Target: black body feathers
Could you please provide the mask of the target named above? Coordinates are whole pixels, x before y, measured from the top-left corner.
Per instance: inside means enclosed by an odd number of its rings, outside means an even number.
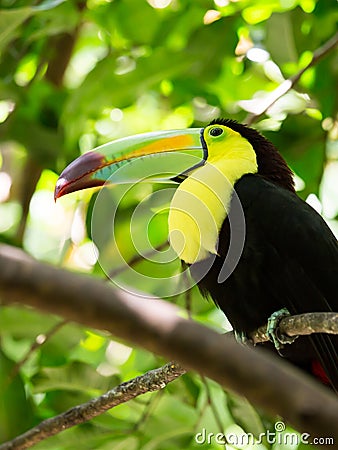
[[[230,230],[228,218],[223,223],[219,238],[218,254],[208,272],[198,284],[203,294],[208,293],[214,301],[224,312],[235,330],[249,333],[266,323],[269,315],[285,306],[291,314],[326,311],[338,311],[338,246],[336,238],[320,215],[311,207],[297,196],[294,191],[291,171],[273,145],[256,131],[232,121],[217,120],[212,123],[225,125],[237,131],[251,143],[257,154],[258,174],[244,175],[235,185],[235,190],[241,202],[245,217],[246,231],[244,248],[238,264],[227,280],[219,284],[218,277],[226,256],[230,240]],[[315,372],[314,368],[319,360],[332,384],[338,392],[338,337],[325,334],[314,334],[309,337],[299,337],[294,344],[284,346],[285,357],[309,372]],[[198,276],[211,261],[205,260],[191,266],[192,275]]]

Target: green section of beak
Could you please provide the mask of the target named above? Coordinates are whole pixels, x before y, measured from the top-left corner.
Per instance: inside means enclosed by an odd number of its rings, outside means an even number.
[[[155,132],[132,136],[111,142],[97,148],[81,156],[71,163],[61,174],[55,189],[55,199],[70,192],[107,183],[116,184],[136,182],[142,180],[167,181],[198,166],[203,164],[206,158],[206,151],[203,147],[200,139],[201,131],[200,127],[190,129]]]

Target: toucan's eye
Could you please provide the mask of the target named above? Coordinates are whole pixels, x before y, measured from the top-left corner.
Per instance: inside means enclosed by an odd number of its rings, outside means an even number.
[[[223,134],[224,130],[222,128],[218,127],[214,127],[209,130],[209,134],[214,137],[219,136],[222,134]]]

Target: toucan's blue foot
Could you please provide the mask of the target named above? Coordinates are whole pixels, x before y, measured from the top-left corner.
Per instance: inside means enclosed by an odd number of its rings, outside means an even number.
[[[273,343],[276,349],[279,353],[283,348],[285,344],[289,344],[293,343],[298,336],[291,337],[281,333],[278,330],[278,326],[280,321],[285,317],[290,316],[289,311],[285,308],[279,309],[281,310],[276,311],[268,318],[267,329],[267,334],[269,338]]]
[[[251,345],[252,343],[252,341],[244,331],[238,331],[234,330],[234,335],[237,342],[243,345]]]

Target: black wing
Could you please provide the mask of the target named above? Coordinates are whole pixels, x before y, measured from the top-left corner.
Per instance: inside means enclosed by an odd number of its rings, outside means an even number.
[[[324,220],[315,210],[296,195],[256,175],[246,175],[237,184],[236,189],[243,204],[248,228],[253,222],[259,230],[266,243],[285,264],[279,267],[280,271],[280,292],[284,297],[282,301],[292,314],[312,312],[338,312],[338,245],[337,240]],[[338,371],[337,338],[328,334],[312,334],[311,339],[325,371],[334,387],[338,392]]]

